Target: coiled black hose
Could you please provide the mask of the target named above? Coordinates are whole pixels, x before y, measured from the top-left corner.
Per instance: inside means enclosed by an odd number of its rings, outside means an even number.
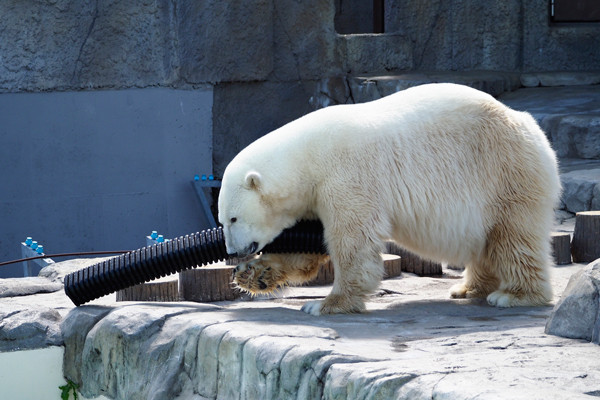
[[[69,274],[64,278],[64,291],[76,306],[117,291],[181,271],[227,259],[227,255],[222,228],[219,227],[193,234],[182,236],[167,242],[141,248],[96,264]],[[303,253],[326,254],[326,249],[323,242],[323,227],[320,221],[300,221],[293,227],[285,230],[272,242],[263,249],[263,253]]]

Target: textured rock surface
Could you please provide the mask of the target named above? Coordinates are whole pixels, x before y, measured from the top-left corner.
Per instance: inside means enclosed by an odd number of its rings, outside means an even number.
[[[598,210],[600,203],[600,197],[598,196],[600,191],[600,163],[596,162],[593,166],[589,166],[585,169],[572,170],[561,174],[561,180],[563,187],[562,201],[564,205],[564,209],[572,213],[589,210]]]
[[[448,270],[444,278],[419,278],[409,274],[382,282],[382,291],[368,300],[368,314],[313,317],[298,310],[305,300],[326,295],[330,287],[290,288],[269,299],[202,304],[194,303],[115,303],[113,295],[75,309],[62,291],[26,296],[0,298],[0,344],[3,351],[19,349],[24,337],[37,337],[36,347],[65,344],[64,372],[67,378],[82,384],[81,391],[87,398],[101,395],[117,399],[190,399],[213,398],[229,399],[286,398],[362,399],[479,398],[577,399],[600,391],[600,347],[585,341],[569,339],[543,334],[544,324],[551,307],[503,309],[489,307],[483,300],[449,300],[446,292],[456,281],[456,273]],[[572,265],[553,269],[552,283],[557,301],[569,277],[584,266]],[[61,262],[50,274],[60,279]],[[76,264],[72,261],[64,264],[69,271]],[[80,260],[81,267],[90,261]]]
[[[342,61],[333,24],[334,5],[331,1],[313,0],[309,2],[258,0],[230,3],[215,1],[196,2],[192,0],[131,2],[120,0],[108,2],[91,0],[74,3],[64,0],[24,2],[9,0],[0,4],[0,14],[4,16],[0,24],[0,92],[8,92],[163,86],[188,88],[201,83],[296,80],[340,73]]]
[[[11,351],[25,349],[38,348],[63,344],[62,337],[59,327],[59,324],[62,318],[61,314],[49,304],[34,307],[10,304],[7,305],[3,304],[0,310],[0,351]]]
[[[6,351],[41,348],[53,345],[63,345],[63,340],[60,329],[60,324],[64,316],[72,307],[63,290],[63,280],[65,275],[71,272],[88,266],[97,262],[102,259],[76,259],[52,264],[41,270],[39,277],[0,279],[0,351]]]
[[[574,274],[570,279],[561,299],[554,308],[546,325],[546,333],[565,337],[588,340],[600,344],[600,260],[596,260],[580,271]]]
[[[273,8],[271,0],[252,0],[234,3],[213,0],[200,2],[194,1],[182,1],[174,2],[172,18],[175,22],[176,37],[180,64],[179,74],[188,82],[209,82],[265,80],[273,68],[273,57],[272,46],[274,38],[272,29],[265,29],[273,25]]]
[[[30,295],[32,294],[54,292],[62,289],[63,287],[60,282],[54,282],[42,277],[28,277],[26,278],[18,278],[0,279],[0,297],[10,297]]]
[[[568,72],[552,72],[530,73],[521,74],[521,83],[526,87],[549,86],[566,86],[589,85],[594,85],[600,83],[600,72],[596,71],[591,71],[587,72],[583,72],[575,74]]]
[[[522,20],[517,23],[521,26],[522,48],[522,71],[550,71],[597,70],[600,63],[600,53],[592,50],[600,47],[600,35],[598,35],[600,28],[591,24],[565,24],[559,25],[549,23],[548,8],[548,3],[542,1],[538,2],[522,2]]]
[[[519,27],[520,1],[516,0],[498,2],[491,4],[472,1],[451,1],[437,0],[424,3],[417,0],[385,2],[385,20],[386,32],[393,32],[403,35],[411,46],[413,62],[413,69],[428,70],[469,70],[474,69],[511,70],[518,69],[519,60],[518,49],[520,45],[520,32],[515,27]]]
[[[380,35],[370,34],[365,34],[361,35],[353,35],[343,36],[339,39],[339,43],[345,51],[343,70],[352,75],[368,73],[384,73],[388,71],[407,70],[411,69],[413,64],[412,53],[409,43],[403,36],[391,34]]]
[[[130,2],[122,0],[107,2],[96,0],[73,2],[66,0],[39,0],[31,2],[8,0],[0,3],[0,53],[0,90],[5,92],[160,86],[187,87],[198,83],[313,80],[352,73],[416,70],[568,71],[597,69],[600,55],[590,50],[599,47],[598,26],[548,26],[546,3],[528,4],[523,0],[510,0],[489,5],[469,0],[431,1],[426,4],[416,0],[385,2],[385,33],[380,35],[339,35],[335,32],[336,2],[329,0],[250,0],[231,4],[213,0],[201,2],[191,0]],[[527,76],[528,86],[573,84],[572,76],[550,73]],[[597,75],[580,76],[576,84],[597,84]],[[371,26],[372,14],[355,16]],[[349,6],[337,1],[338,7]]]
[[[571,115],[561,115],[551,116],[544,118],[543,123],[546,131],[550,135],[559,157],[566,157],[588,159],[600,159],[600,112],[594,109],[595,114]]]
[[[172,39],[169,34],[171,21],[169,17],[172,7],[169,1],[131,3],[122,1],[110,2],[92,1],[72,2],[60,0],[56,1],[38,1],[25,4],[18,1],[1,2],[0,13],[4,17],[0,23],[0,91],[22,91],[55,89],[146,86],[170,81],[173,64],[176,60]]]

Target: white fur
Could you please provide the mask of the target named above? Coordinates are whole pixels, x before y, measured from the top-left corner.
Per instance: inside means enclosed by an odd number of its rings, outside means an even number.
[[[224,227],[228,252],[245,254],[255,241],[260,249],[301,218],[320,218],[324,225],[326,242],[335,268],[335,280],[332,292],[320,307],[321,313],[362,311],[364,296],[376,289],[383,270],[380,254],[384,241],[390,239],[427,259],[467,266],[465,284],[452,290],[455,297],[484,296],[497,291],[489,300],[491,304],[502,306],[540,304],[550,299],[547,273],[549,261],[549,236],[553,214],[560,192],[556,158],[544,134],[529,114],[511,110],[485,93],[463,86],[451,84],[431,84],[408,89],[370,103],[333,106],[313,112],[262,137],[240,152],[225,170],[219,201],[219,219]]]

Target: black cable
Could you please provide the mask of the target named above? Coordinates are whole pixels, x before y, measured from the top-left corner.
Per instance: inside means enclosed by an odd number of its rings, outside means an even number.
[[[15,260],[0,262],[0,266],[8,265],[23,262],[44,258],[54,258],[74,256],[100,255],[122,254],[131,252],[131,250],[122,250],[118,251],[96,251],[80,252],[62,253],[43,255],[25,258]]]

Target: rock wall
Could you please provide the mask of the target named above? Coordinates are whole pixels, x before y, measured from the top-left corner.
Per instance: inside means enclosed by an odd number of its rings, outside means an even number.
[[[373,12],[351,12],[358,7],[354,1],[312,0],[300,2],[289,0],[253,0],[229,3],[219,1],[163,0],[138,2],[95,0],[73,2],[66,0],[40,0],[29,2],[7,0],[0,5],[0,85],[0,92],[140,87],[157,86],[191,88],[199,84],[217,84],[214,97],[227,103],[215,102],[218,112],[234,113],[244,105],[269,96],[269,87],[257,83],[277,84],[283,95],[295,98],[286,110],[268,101],[261,107],[252,107],[280,125],[306,112],[315,81],[328,77],[341,77],[347,74],[376,74],[410,70],[472,70],[476,69],[522,71],[594,69],[600,64],[600,53],[592,50],[600,47],[600,27],[593,25],[550,25],[547,3],[513,0],[488,4],[473,0],[385,1],[385,34],[340,35],[335,30],[335,21],[345,20],[340,31],[368,32]],[[273,126],[242,112],[228,124],[214,124],[215,155],[222,150],[220,142],[245,143],[269,131]],[[214,165],[218,174],[225,167],[219,158]],[[239,127],[243,127],[244,137],[237,138]]]
[[[187,87],[203,83],[271,81],[276,82],[308,81],[351,73],[377,73],[405,70],[471,70],[475,69],[540,71],[595,69],[600,63],[598,25],[568,25],[550,24],[547,3],[513,0],[488,4],[473,0],[385,1],[385,34],[339,35],[333,22],[348,15],[347,7],[358,7],[351,2],[336,0],[311,0],[300,2],[289,0],[254,0],[226,3],[215,0],[199,2],[193,0],[128,2],[123,0],[88,0],[76,2],[65,0],[39,0],[27,2],[8,0],[0,4],[0,81],[0,92],[63,90],[156,86]],[[356,24],[356,32],[365,31],[360,15],[353,15],[345,25]],[[372,15],[364,11],[364,18],[372,19]]]
[[[386,2],[385,19],[386,32],[395,32],[400,34],[411,43],[413,58],[412,69],[423,70],[457,70],[470,69],[519,70],[521,61],[521,54],[519,50],[522,38],[521,9],[522,0],[513,0],[498,2],[483,2],[475,0],[437,0],[426,2],[415,0]]]

